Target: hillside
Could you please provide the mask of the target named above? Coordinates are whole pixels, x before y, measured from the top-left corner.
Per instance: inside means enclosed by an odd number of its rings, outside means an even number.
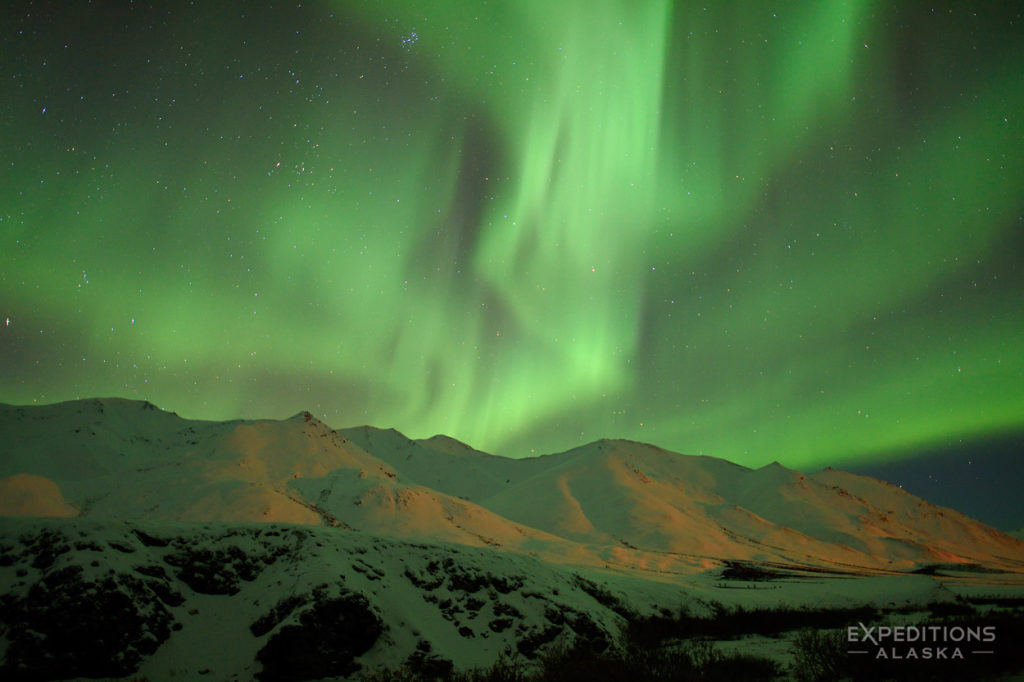
[[[1024,543],[949,509],[940,508],[883,482],[830,469],[808,476],[775,463],[755,470],[711,457],[682,455],[633,441],[603,440],[562,453],[518,460],[492,456],[442,436],[415,442],[396,431],[362,427],[335,431],[306,412],[286,420],[211,422],[186,420],[145,403],[116,399],[98,399],[35,407],[0,406],[0,423],[8,436],[0,460],[0,486],[9,491],[2,509],[7,514],[73,515],[124,520],[278,522],[336,526],[395,537],[493,547],[563,563],[686,574],[715,568],[725,559],[775,563],[840,571],[902,572],[937,563],[980,564],[999,571],[1024,568]]]

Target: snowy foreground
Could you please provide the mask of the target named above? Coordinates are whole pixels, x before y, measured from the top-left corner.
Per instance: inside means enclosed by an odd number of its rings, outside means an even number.
[[[0,525],[6,674],[32,669],[45,679],[132,676],[136,679],[317,679],[403,665],[420,670],[485,667],[502,657],[530,662],[547,647],[583,643],[599,649],[614,645],[630,619],[669,612],[709,618],[721,607],[819,609],[824,605],[849,609],[872,606],[908,615],[967,597],[989,602],[1024,595],[1021,583],[1005,575],[985,577],[912,575],[859,577],[826,575],[770,581],[728,580],[719,571],[668,583],[620,573],[554,565],[530,557],[484,548],[409,542],[347,530],[279,524],[200,524],[4,518]],[[724,651],[741,650],[792,664],[792,636],[770,638],[750,632],[718,644]]]
[[[529,672],[560,648],[610,653],[639,642],[662,649],[701,638],[711,640],[717,656],[761,656],[775,661],[778,680],[808,675],[807,636],[843,637],[837,656],[860,657],[853,677],[1012,679],[1024,668],[1018,649],[1024,602],[1024,543],[951,510],[939,508],[881,481],[831,470],[808,476],[777,465],[752,470],[709,457],[689,457],[628,441],[601,441],[569,452],[524,460],[496,458],[442,436],[422,441],[367,427],[335,431],[305,413],[284,421],[195,422],[159,410],[148,404],[109,398],[40,407],[0,407],[0,552],[0,679],[360,679],[386,668],[410,670],[426,677],[508,661]],[[938,623],[948,628],[928,642],[889,641],[879,632],[917,635]],[[929,659],[924,675],[895,659]],[[971,642],[948,627],[974,628]]]

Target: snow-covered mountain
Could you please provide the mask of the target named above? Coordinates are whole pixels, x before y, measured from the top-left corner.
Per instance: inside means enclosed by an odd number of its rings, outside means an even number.
[[[613,646],[628,623],[682,609],[697,616],[718,613],[723,604],[907,608],[969,595],[1019,594],[1024,584],[1024,543],[949,509],[940,508],[881,481],[830,469],[808,475],[774,464],[754,470],[716,458],[687,456],[628,441],[598,441],[567,452],[519,460],[495,457],[443,436],[420,440],[368,426],[335,431],[306,412],[286,420],[193,421],[134,400],[94,399],[43,406],[0,406],[0,678],[21,679],[136,676],[140,679],[337,679],[388,664],[428,673],[491,664],[499,657],[529,661],[554,646],[583,642],[597,650]],[[770,654],[779,642],[765,639]]]
[[[682,455],[637,442],[602,440],[559,454],[516,460],[492,456],[444,436],[414,441],[395,431],[363,427],[335,431],[306,412],[286,420],[210,422],[185,420],[147,403],[118,399],[96,399],[34,407],[0,406],[0,427],[5,434],[0,465],[0,511],[6,514],[37,514],[125,520],[276,522],[339,526],[393,537],[493,547],[563,563],[687,574],[719,566],[723,560],[744,560],[840,570],[905,571],[936,563],[970,563],[1008,570],[1024,569],[1024,543],[951,510],[940,508],[881,481],[829,469],[809,476],[774,463],[754,470],[712,457]]]

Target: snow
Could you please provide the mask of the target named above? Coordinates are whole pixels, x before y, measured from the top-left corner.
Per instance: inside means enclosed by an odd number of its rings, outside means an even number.
[[[940,508],[882,481],[833,470],[807,475],[776,463],[754,470],[712,457],[691,457],[632,441],[603,440],[563,453],[519,460],[496,457],[444,436],[415,441],[395,431],[363,427],[335,431],[306,412],[285,420],[193,421],[138,402],[114,398],[29,407],[0,405],[0,551],[0,599],[21,603],[67,568],[72,579],[66,599],[79,599],[76,589],[132,595],[146,625],[134,640],[138,676],[250,680],[260,668],[259,651],[288,628],[305,628],[341,604],[383,624],[380,638],[353,659],[367,668],[439,657],[461,668],[490,664],[503,655],[529,658],[551,643],[596,634],[613,641],[624,623],[623,610],[652,615],[664,608],[711,614],[711,605],[903,607],[953,599],[957,595],[1021,595],[1024,584],[1024,543],[950,509]],[[299,602],[265,633],[254,635],[249,627],[291,600]],[[783,657],[778,641],[750,640],[749,647]],[[367,599],[367,613],[345,601],[351,593]],[[723,579],[726,566],[739,567],[736,578]],[[154,652],[146,649],[169,628]]]
[[[0,479],[0,516],[77,517],[78,511],[66,502],[56,483],[42,476],[32,474],[22,473]]]
[[[334,431],[307,412],[282,421],[264,420],[213,422],[185,420],[144,403],[119,399],[97,399],[37,407],[0,406],[0,420],[8,437],[0,464],[7,513],[68,514],[117,519],[327,524],[404,538],[497,547],[562,563],[687,574],[702,571],[724,558],[868,572],[907,571],[934,563],[977,563],[1009,571],[1024,567],[1024,543],[954,511],[937,507],[896,487],[865,477],[828,469],[809,476],[774,463],[754,471],[716,458],[685,456],[631,441],[603,440],[559,454],[519,460],[491,456],[442,435],[416,442],[395,431],[363,427]]]
[[[297,594],[309,599],[319,586],[329,595],[351,590],[365,596],[386,627],[386,635],[363,657],[364,665],[393,664],[412,655],[420,641],[429,641],[432,649],[464,666],[483,666],[503,655],[515,655],[518,640],[547,628],[546,612],[585,613],[609,638],[622,626],[622,618],[580,587],[576,573],[523,555],[442,543],[405,543],[391,538],[338,529],[278,524],[190,524],[163,522],[99,523],[81,519],[61,522],[9,518],[0,520],[0,541],[15,562],[0,568],[0,582],[6,594],[23,599],[43,575],[71,566],[83,566],[85,581],[99,580],[110,575],[140,577],[149,584],[161,582],[185,596],[181,603],[168,609],[180,626],[142,666],[138,674],[158,679],[173,673],[190,678],[206,668],[215,679],[252,678],[256,653],[274,632],[295,621],[301,607],[266,634],[255,638],[249,627],[282,600]],[[204,553],[245,558],[255,576],[235,578],[235,594],[207,594],[210,589],[174,576],[179,567],[201,562]],[[42,550],[26,541],[48,536],[57,556],[43,571],[34,567]],[[504,628],[500,620],[507,613],[517,614]],[[152,578],[156,566],[167,578]],[[175,556],[191,557],[183,565]]]

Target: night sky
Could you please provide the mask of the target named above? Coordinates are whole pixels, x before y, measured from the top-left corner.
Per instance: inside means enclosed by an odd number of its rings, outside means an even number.
[[[891,461],[974,442],[1021,443],[1024,395],[1024,20],[1019,3],[883,3],[860,1],[712,3],[594,0],[503,0],[488,2],[134,2],[5,2],[0,10],[0,402],[30,404],[96,396],[143,398],[191,419],[284,418],[307,408],[335,428],[369,423],[420,438],[443,432],[489,452],[514,456],[562,450],[603,437],[627,438],[758,466],[776,459],[793,468]]]

